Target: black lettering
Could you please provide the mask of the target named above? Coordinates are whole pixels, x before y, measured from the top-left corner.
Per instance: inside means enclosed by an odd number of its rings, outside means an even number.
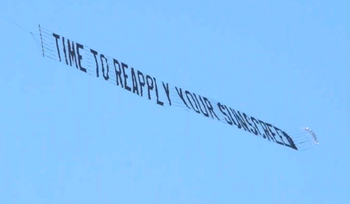
[[[133,85],[133,93],[137,93],[135,94],[139,95],[138,84],[136,76],[134,69],[134,68],[131,67],[131,73]]]
[[[55,38],[57,51],[59,59],[60,63],[61,62],[61,58],[59,46],[58,41],[60,38],[61,37],[57,34],[53,33],[52,34]]]
[[[245,120],[250,128],[250,132],[252,132],[256,135],[258,135],[258,131],[256,129],[252,124],[250,119],[251,118],[247,116],[246,113],[242,112],[244,113],[242,113],[245,119]]]
[[[73,63],[75,63],[77,69],[78,67],[78,65],[76,60],[76,56],[74,44],[73,40],[70,44],[70,40],[68,38],[67,42],[68,46],[69,58],[70,66],[72,66],[72,60],[74,60]]]
[[[275,142],[279,144],[284,145],[284,143],[279,141],[276,139],[276,135],[272,130],[272,129],[274,126],[268,123],[266,123],[267,127],[267,128],[274,139]]]
[[[242,117],[240,116],[242,115],[238,115],[234,109],[230,108],[232,114],[236,120],[238,125],[236,126],[241,129],[243,127],[244,130],[250,132],[247,125],[244,121]]]
[[[121,72],[121,67],[119,62],[117,61],[119,60],[113,59],[114,69],[115,67],[116,82],[117,86],[119,86],[119,85],[123,88],[124,88],[122,79],[121,74],[122,70]],[[116,65],[118,65],[118,71],[116,66]]]
[[[225,114],[226,118],[225,117],[226,122],[230,125],[233,125],[233,123],[231,119],[232,118],[228,116],[226,112],[224,112],[226,109],[226,107],[219,102],[217,103],[219,104],[217,104],[219,108],[219,109],[224,116]]]
[[[209,117],[209,116],[205,103],[203,101],[202,96],[198,95],[199,99],[199,100],[198,101],[198,99],[195,93],[193,93],[194,99],[195,97],[196,103],[197,103],[200,110],[204,116]],[[201,105],[199,101],[200,100],[201,101]],[[204,107],[204,112],[203,110]]]
[[[143,96],[143,88],[145,85],[145,78],[142,72],[138,70],[137,72],[139,84],[140,84],[140,88],[141,96]],[[141,80],[140,76],[141,78],[142,76],[142,82]]]
[[[126,68],[128,69],[128,65],[122,62],[121,65],[122,65],[122,69],[124,78],[124,88],[129,91],[131,92],[131,88],[127,85],[127,80],[128,76],[125,71],[125,67]]]
[[[284,144],[285,145],[290,146],[283,140],[284,134],[283,136],[283,131],[276,127],[274,127],[275,131],[280,138]]]
[[[290,145],[286,144],[285,145],[290,147],[296,150],[298,150],[296,146],[291,138],[286,132],[282,131],[283,134],[287,139],[289,143],[289,144]]]
[[[292,148],[297,150],[297,148],[294,143],[293,141],[288,134],[276,127],[274,127],[275,130],[277,134],[280,138],[284,144],[285,145]],[[283,136],[287,139],[288,143],[285,142],[283,138]]]
[[[170,107],[172,103],[171,104],[170,93],[168,82],[167,84],[166,82],[166,86],[164,82],[162,82],[164,90],[165,90],[169,103]]]
[[[65,39],[62,35],[62,40],[63,50],[65,58],[66,65],[68,65],[67,53],[66,49],[65,40]]]
[[[204,100],[208,110],[212,118],[214,118],[214,116],[220,121],[219,117],[218,117],[214,111],[213,107],[210,101],[205,97],[203,97]]]
[[[92,49],[90,49],[90,51],[94,56],[96,67],[96,77],[99,77],[99,67],[97,59],[97,56],[98,52]]]
[[[183,93],[181,88],[178,89],[175,85],[175,88],[179,96],[182,100],[184,104],[185,104],[188,109],[191,109],[187,104],[184,98]]]
[[[262,135],[257,125],[260,124],[258,120],[253,117],[251,117],[252,122],[253,122],[256,129],[259,135],[263,136],[263,138],[267,138],[266,137],[263,133]]]
[[[233,117],[229,109],[226,105],[223,105],[228,112],[228,114],[234,125],[238,127],[237,128],[241,129],[242,127],[240,123],[239,124],[237,120],[237,123],[234,117]]]
[[[240,112],[241,111],[237,111],[237,115],[239,119],[242,124],[243,128],[247,131],[251,133],[251,131],[248,124],[247,125],[246,121]]]
[[[82,57],[82,55],[80,53],[80,49],[84,49],[84,46],[78,43],[76,43],[77,47],[78,62],[79,68],[81,71],[86,72],[87,72],[86,68],[82,67],[81,63]]]
[[[151,89],[152,91],[154,87],[152,78],[148,75],[146,75],[146,81],[148,92],[148,97],[150,101],[151,99]]]
[[[106,81],[110,80],[109,79],[109,67],[107,59],[102,53],[100,56],[102,71],[103,76]],[[106,74],[105,71],[104,62],[105,60],[107,71],[106,69]]]
[[[155,88],[156,96],[157,100],[157,104],[163,106],[164,104],[165,103],[159,100],[159,96],[157,84],[156,79],[157,78],[153,77]]]
[[[264,131],[265,135],[264,133],[265,137],[263,135],[263,137],[268,139],[269,141],[274,139],[271,137],[273,136],[271,136],[266,124],[264,124],[266,123],[260,120],[259,121],[259,122],[261,126]]]
[[[192,95],[189,91],[186,90],[185,93],[187,97],[188,101],[189,102],[191,106],[194,111],[200,114],[197,104],[196,104]],[[192,101],[193,99],[193,103],[192,104],[190,97],[192,98]],[[193,104],[194,102],[195,105],[197,107],[195,108]]]

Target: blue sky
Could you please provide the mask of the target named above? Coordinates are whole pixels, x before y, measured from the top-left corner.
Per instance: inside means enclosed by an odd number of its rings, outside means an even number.
[[[308,125],[318,133],[320,145],[308,151],[296,151],[267,141],[233,127],[177,108],[157,106],[152,102],[136,96],[122,89],[78,71],[74,68],[43,57],[31,35],[6,21],[0,19],[1,58],[0,90],[2,94],[0,110],[0,203],[12,204],[27,203],[92,203],[159,203],[164,204],[193,203],[204,204],[223,203],[321,204],[344,203],[350,200],[348,189],[350,190],[348,136],[349,107],[348,57],[350,27],[348,11],[349,3],[345,1],[279,1],[275,0],[257,1],[177,1],[102,1],[98,2],[76,1],[6,1],[1,2],[0,15],[9,18],[30,31],[38,33],[38,23],[53,31],[122,61],[161,80],[214,99],[286,130],[294,130]]]

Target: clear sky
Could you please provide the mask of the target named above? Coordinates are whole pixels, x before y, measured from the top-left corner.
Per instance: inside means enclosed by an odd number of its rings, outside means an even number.
[[[76,69],[43,57],[31,35],[5,20],[0,19],[1,32],[0,103],[0,204],[60,204],[64,203],[105,204],[109,203],[138,204],[218,204],[247,203],[290,204],[329,204],[350,202],[349,151],[347,147],[349,136],[346,121],[350,121],[349,96],[349,67],[350,27],[348,9],[350,5],[348,1],[281,0],[239,1],[218,0],[214,1],[96,1],[17,1],[3,0],[0,4],[0,15],[9,18],[30,31],[38,33],[38,23],[53,31],[122,61],[161,80],[216,100],[287,130],[294,130],[309,125],[318,135],[320,145],[308,151],[298,151],[269,142],[237,128],[174,107],[162,107],[97,78],[86,75]]]

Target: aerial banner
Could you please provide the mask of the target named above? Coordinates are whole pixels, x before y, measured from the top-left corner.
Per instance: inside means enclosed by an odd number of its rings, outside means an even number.
[[[209,98],[179,87],[170,84],[133,67],[133,66],[116,58],[111,57],[101,52],[59,34],[51,31],[39,25],[39,34],[43,56],[60,62],[91,76],[100,78],[117,86],[131,93],[147,99],[160,106],[180,107],[202,116],[218,121],[248,132],[280,145],[296,150],[300,150],[301,145],[305,142],[292,137],[284,131],[270,123],[264,121],[232,108],[227,105]],[[301,139],[305,140],[305,136]]]

